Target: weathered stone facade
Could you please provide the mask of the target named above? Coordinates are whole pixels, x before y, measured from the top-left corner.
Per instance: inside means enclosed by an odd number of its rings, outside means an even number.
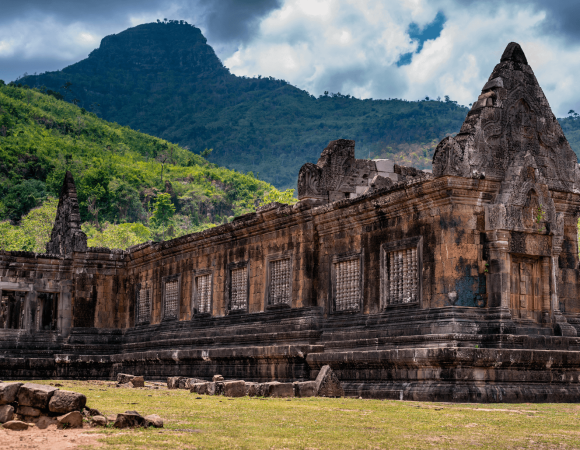
[[[313,380],[324,365],[331,365],[348,395],[401,399],[467,401],[580,401],[580,317],[577,221],[580,214],[579,165],[518,44],[509,44],[457,136],[444,139],[435,152],[432,174],[380,161],[355,160],[353,140],[331,141],[316,165],[307,163],[299,172],[299,203],[293,206],[272,204],[217,228],[165,242],[143,244],[124,251],[84,248],[68,174],[48,255],[9,251],[0,254],[0,285],[3,307],[0,326],[0,378],[94,377],[110,379],[123,372],[153,378],[178,375],[209,380],[215,373],[249,381]]]

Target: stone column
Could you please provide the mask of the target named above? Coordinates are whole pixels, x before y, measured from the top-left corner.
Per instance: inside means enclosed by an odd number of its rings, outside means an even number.
[[[510,293],[511,261],[509,251],[509,232],[502,230],[495,230],[487,233],[487,238],[489,247],[489,274],[488,297],[490,301],[489,307],[500,307],[503,309],[509,309],[510,303]]]
[[[542,303],[541,322],[544,324],[550,324],[551,306],[550,286],[551,284],[551,257],[541,257],[541,293]]]

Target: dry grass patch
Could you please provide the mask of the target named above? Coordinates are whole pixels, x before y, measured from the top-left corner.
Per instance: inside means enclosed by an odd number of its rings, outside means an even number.
[[[312,398],[300,399],[225,398],[191,394],[187,391],[143,388],[135,389],[115,388],[113,382],[85,381],[42,381],[42,383],[63,384],[62,388],[84,393],[87,397],[89,406],[108,416],[128,410],[137,410],[141,415],[158,413],[165,421],[165,429],[116,430],[111,428],[94,430],[107,435],[101,441],[105,449],[313,449],[388,449],[476,448],[480,449],[521,448],[563,449],[580,448],[579,406],[572,404],[513,404],[483,405],[365,400],[345,398],[337,399]]]

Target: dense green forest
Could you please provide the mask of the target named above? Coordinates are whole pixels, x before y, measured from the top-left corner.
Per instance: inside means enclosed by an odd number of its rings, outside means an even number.
[[[151,239],[165,239],[197,231],[231,220],[234,216],[253,211],[261,202],[282,199],[291,203],[290,192],[281,193],[264,181],[259,180],[251,174],[242,174],[218,166],[174,144],[101,119],[89,111],[34,89],[9,86],[0,81],[0,248],[42,251],[49,234],[65,172],[70,169],[75,178],[83,225],[92,245],[124,247]]]
[[[468,110],[447,98],[442,101],[425,99],[415,102],[400,100],[362,100],[338,93],[328,93],[317,98],[283,81],[267,77],[248,78],[232,75],[223,65],[198,28],[181,21],[140,25],[103,39],[99,48],[93,51],[88,58],[56,72],[25,76],[16,83],[49,90],[109,121],[113,121],[181,145],[198,155],[207,148],[213,148],[209,160],[219,165],[244,172],[251,171],[279,188],[295,187],[299,167],[306,162],[315,162],[329,141],[340,138],[356,139],[358,158],[386,157],[419,168],[429,168],[435,146],[444,136],[458,131]]]

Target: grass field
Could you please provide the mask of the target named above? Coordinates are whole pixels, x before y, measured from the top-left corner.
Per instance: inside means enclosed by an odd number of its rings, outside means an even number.
[[[62,384],[61,389],[83,392],[88,398],[87,405],[108,416],[133,409],[142,414],[158,414],[165,420],[165,428],[159,429],[117,430],[109,427],[104,430],[106,437],[101,439],[105,449],[321,449],[490,448],[528,448],[557,449],[580,448],[579,404],[458,404],[387,401],[343,398],[339,399],[312,398],[300,399],[229,398],[196,395],[184,390],[115,388],[113,383],[98,381],[52,381],[37,382],[45,384]],[[104,429],[94,429],[100,434]]]

